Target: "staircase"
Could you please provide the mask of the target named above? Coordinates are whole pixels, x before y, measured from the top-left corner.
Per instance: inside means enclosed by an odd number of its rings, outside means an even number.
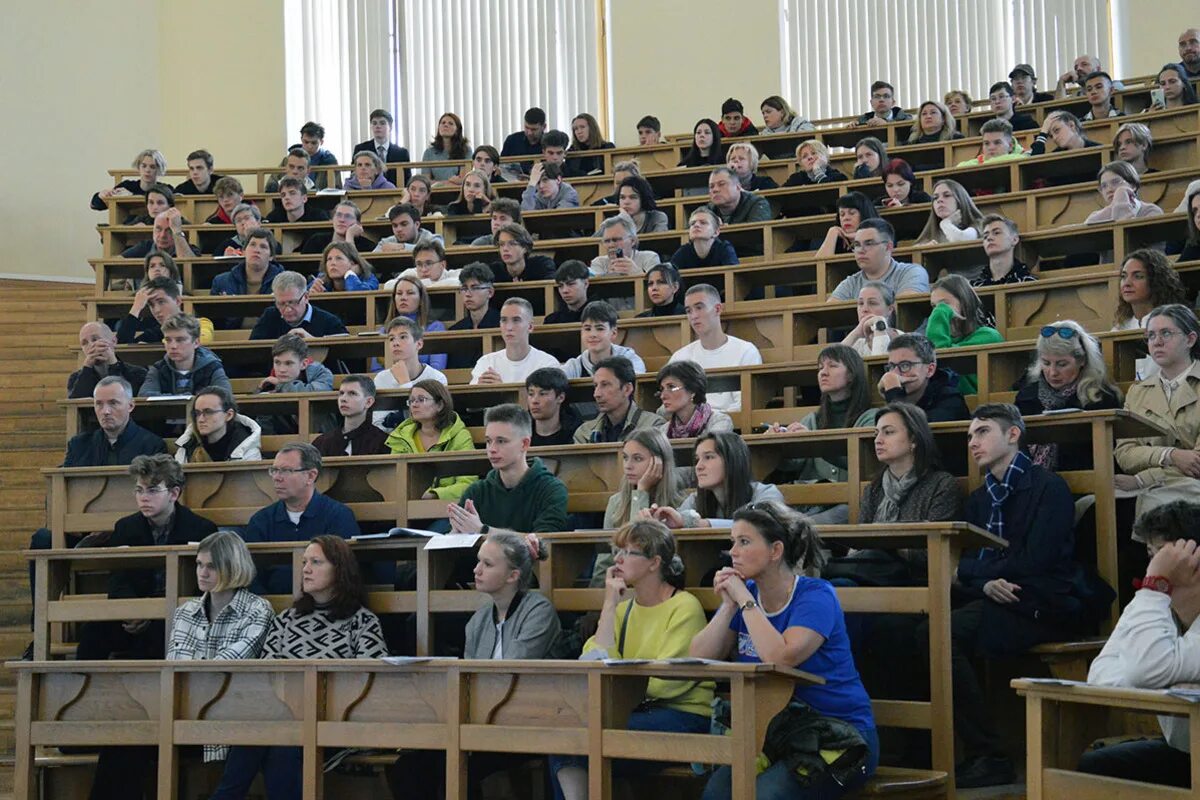
[[[86,315],[77,299],[88,293],[88,287],[80,284],[9,280],[0,280],[0,661],[19,658],[29,640],[30,603],[26,562],[19,552],[28,546],[30,534],[45,523],[45,485],[39,469],[61,464],[66,440],[65,412],[56,402],[66,396],[66,378],[78,363],[69,348],[78,344],[78,331]],[[12,797],[13,718],[15,703],[15,678],[8,670],[0,670],[0,798]]]

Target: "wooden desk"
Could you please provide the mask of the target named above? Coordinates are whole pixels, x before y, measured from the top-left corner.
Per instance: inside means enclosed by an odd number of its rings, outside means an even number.
[[[607,666],[598,662],[526,661],[459,661],[393,666],[378,660],[218,662],[9,662],[19,672],[14,797],[33,800],[33,749],[46,745],[141,745],[158,747],[157,796],[165,800],[176,798],[178,747],[216,742],[234,745],[302,747],[304,800],[323,796],[322,748],[366,747],[440,750],[446,753],[447,797],[466,800],[466,754],[471,751],[530,754],[560,753],[589,757],[589,797],[606,799],[612,796],[611,759],[624,758],[731,764],[734,797],[754,798],[755,759],[770,719],[788,703],[797,682],[819,683],[821,678],[789,669],[757,664]],[[644,697],[647,680],[651,677],[718,680],[730,686],[732,736],[626,731],[629,714]]]
[[[1194,798],[1200,785],[1200,751],[1194,743],[1191,753],[1191,789],[1120,780],[1077,772],[1076,766],[1087,745],[1105,732],[1108,713],[1111,709],[1187,717],[1192,743],[1200,742],[1200,704],[1169,696],[1165,692],[1080,685],[1052,685],[1018,679],[1011,682],[1013,688],[1026,699],[1026,736],[1027,758],[1026,789],[1029,800],[1056,800],[1060,798],[1120,798],[1124,800],[1157,800]]]

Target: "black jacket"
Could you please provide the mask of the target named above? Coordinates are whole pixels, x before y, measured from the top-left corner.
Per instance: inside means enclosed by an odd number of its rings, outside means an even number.
[[[958,387],[958,375],[952,369],[938,368],[928,383],[920,400],[916,405],[925,411],[929,423],[937,422],[965,420],[970,418],[971,414]],[[906,402],[906,394],[902,386],[885,392],[884,398],[886,402]]]
[[[147,344],[160,343],[164,340],[159,322],[148,314],[143,319],[127,313],[118,321],[115,332],[118,344],[147,343]]]
[[[530,254],[526,256],[525,269],[521,276],[521,281],[552,280],[557,267],[553,260],[546,256]],[[495,282],[513,282],[513,278],[509,275],[506,265],[501,261],[495,261],[489,265],[494,275]]]
[[[252,330],[250,336],[250,340],[276,339],[297,328],[303,328],[314,337],[321,337],[348,333],[346,326],[339,317],[312,304],[312,315],[308,321],[303,321],[293,328],[284,321],[278,308],[272,305],[266,308]]]
[[[191,195],[212,194],[216,183],[224,176],[215,173],[211,173],[209,186],[206,192],[200,192],[194,183],[190,178],[174,186],[174,194]]]
[[[374,425],[369,414],[367,420],[357,428],[347,433],[340,428],[319,435],[312,443],[323,457],[345,456],[348,442],[352,445],[353,455],[389,454],[390,450],[386,443],[389,434]]]
[[[329,221],[330,217],[329,213],[323,209],[317,207],[311,203],[306,203],[304,213],[301,217],[293,222],[300,223]],[[272,223],[289,223],[287,213],[281,205],[276,205],[266,217],[264,221]]]
[[[658,317],[665,316],[682,315],[687,313],[681,300],[676,299],[673,303],[666,305],[654,307],[637,315],[638,318]]]
[[[500,316],[498,308],[489,307],[477,329],[495,328],[498,328],[500,323]],[[469,314],[449,327],[448,330],[475,330],[476,328],[473,324]]]
[[[106,436],[101,429],[78,434],[70,439],[67,445],[63,467],[83,467],[129,465],[137,455],[152,455],[166,452],[166,445],[161,437],[139,426],[131,419],[114,444],[110,446]]]
[[[155,570],[123,570],[110,573],[108,584],[108,596],[112,599],[139,598],[161,596],[161,590]],[[165,545],[185,545],[191,542],[198,542],[217,530],[217,526],[211,521],[196,514],[180,503],[176,503],[174,517]],[[155,546],[149,520],[140,513],[135,513],[117,520],[112,535],[105,546],[109,547],[136,546]]]
[[[574,434],[583,421],[581,416],[571,404],[565,403],[560,407],[560,428],[558,432],[549,436],[540,436],[535,427],[531,436],[531,447],[563,445],[570,445],[574,443]]]
[[[402,163],[411,161],[410,152],[405,148],[389,143],[387,157],[383,160],[387,163]],[[395,169],[389,169],[385,172],[387,179],[398,186],[406,186],[410,177],[410,170],[406,168],[403,172],[403,183],[396,180],[397,174]],[[367,151],[376,153],[374,139],[355,144],[352,156],[360,152]]]
[[[90,398],[102,377],[94,367],[84,366],[70,375],[67,382],[68,396],[71,399]],[[137,394],[147,374],[147,369],[141,366],[127,363],[119,359],[116,363],[108,367],[107,376],[120,376],[130,383],[133,393]]]

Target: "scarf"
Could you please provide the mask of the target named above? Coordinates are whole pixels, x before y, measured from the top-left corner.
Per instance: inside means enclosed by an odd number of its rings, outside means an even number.
[[[1083,407],[1077,394],[1078,386],[1078,380],[1060,390],[1056,390],[1048,384],[1043,376],[1039,376],[1037,388],[1039,402],[1044,410],[1056,410],[1076,406]],[[1028,446],[1030,457],[1033,463],[1052,471],[1057,470],[1059,450],[1057,442],[1044,444],[1032,444]]]
[[[1002,480],[997,480],[989,469],[985,479],[985,488],[991,500],[991,508],[987,526],[988,532],[1007,540],[1003,515],[1003,505],[1009,497],[1017,479],[1028,471],[1032,465],[1031,459],[1019,450],[1013,460],[1006,469]],[[991,548],[984,548],[979,555],[983,558],[985,552],[989,552]]]
[[[691,418],[685,423],[677,423],[673,414],[668,424],[668,438],[672,439],[681,438],[692,438],[699,435],[707,426],[712,418],[713,408],[707,403],[697,404]]]
[[[883,496],[876,511],[873,523],[899,522],[900,505],[918,480],[918,476],[914,468],[902,477],[896,477],[889,468],[885,468],[882,474],[882,485]]]
[[[813,183],[820,183],[825,177],[827,173],[828,167],[827,165],[819,165],[809,172],[807,174]]]

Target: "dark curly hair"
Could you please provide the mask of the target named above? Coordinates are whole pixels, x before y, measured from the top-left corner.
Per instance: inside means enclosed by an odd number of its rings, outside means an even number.
[[[1163,252],[1147,248],[1142,248],[1128,254],[1122,263],[1122,270],[1130,260],[1136,260],[1142,263],[1147,270],[1150,290],[1150,306],[1156,308],[1160,306],[1179,303],[1190,306],[1186,290],[1178,274],[1174,269]],[[1119,299],[1114,317],[1114,326],[1120,326],[1126,320],[1134,316],[1132,306],[1123,299]]]

